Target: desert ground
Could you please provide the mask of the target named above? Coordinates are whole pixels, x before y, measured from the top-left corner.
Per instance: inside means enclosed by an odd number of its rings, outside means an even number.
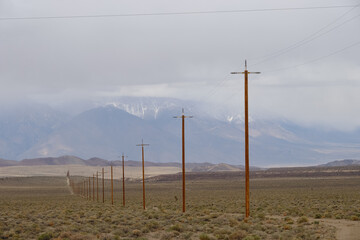
[[[45,176],[65,176],[68,170],[72,175],[83,176],[91,176],[98,171],[99,175],[103,167],[101,166],[95,166],[73,165],[40,165],[36,166],[14,166],[0,167],[0,177],[10,177]],[[147,177],[157,176],[163,174],[172,174],[176,173],[181,172],[181,168],[177,167],[171,167],[163,166],[159,167],[151,166],[147,166],[145,173]],[[126,169],[126,178],[132,179],[136,179],[142,177],[142,167],[135,167],[127,166]],[[122,175],[122,167],[117,166],[113,168],[115,178],[120,178]],[[106,173],[104,178],[110,178],[109,169],[111,168],[108,166],[104,166]]]
[[[360,177],[285,178],[260,178],[251,180],[251,218],[244,220],[244,182],[242,177],[223,179],[196,179],[187,181],[187,192],[186,213],[181,213],[181,183],[177,181],[146,182],[146,210],[142,210],[142,181],[127,181],[125,186],[126,194],[125,206],[123,207],[121,181],[114,181],[114,204],[111,203],[110,181],[105,179],[105,203],[102,203],[101,183],[99,189],[99,199],[97,200],[97,188],[91,190],[92,197],[83,197],[72,193],[65,177],[34,176],[36,177],[14,177],[0,178],[0,239],[172,239],[286,239],[358,239],[360,226]],[[69,178],[76,184],[89,179],[77,176]]]

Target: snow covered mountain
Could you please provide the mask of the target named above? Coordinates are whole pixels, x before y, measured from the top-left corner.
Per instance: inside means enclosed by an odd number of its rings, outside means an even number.
[[[122,97],[120,98],[104,99],[97,101],[93,108],[87,110],[70,118],[66,115],[48,107],[34,107],[30,106],[12,111],[2,111],[0,118],[0,157],[6,159],[16,159],[44,157],[55,157],[65,155],[73,155],[83,158],[97,157],[114,160],[124,151],[130,159],[139,160],[141,156],[140,149],[136,146],[143,138],[145,142],[150,144],[145,153],[149,161],[158,162],[179,162],[181,158],[181,120],[172,117],[181,115],[181,109],[185,107],[185,114],[195,116],[186,120],[186,153],[188,162],[203,162],[218,163],[222,162],[237,165],[244,164],[244,127],[242,115],[224,110],[216,113],[198,103],[168,98],[144,98]],[[319,129],[303,127],[285,120],[270,120],[252,117],[250,123],[250,149],[251,165],[264,167],[273,166],[294,166],[315,165],[338,159],[358,159],[360,154],[360,130],[349,133],[336,131],[327,131]]]

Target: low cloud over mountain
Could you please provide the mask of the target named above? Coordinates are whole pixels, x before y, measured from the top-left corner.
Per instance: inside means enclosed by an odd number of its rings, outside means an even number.
[[[119,159],[122,151],[128,156],[128,160],[141,160],[141,150],[137,145],[143,140],[151,145],[145,149],[145,157],[147,161],[156,162],[181,162],[181,120],[172,118],[180,114],[182,106],[186,106],[186,114],[194,115],[194,118],[186,120],[186,152],[187,162],[194,162],[227,163],[235,165],[244,164],[244,143],[243,120],[240,114],[225,112],[216,114],[199,110],[190,103],[172,99],[154,98],[120,98],[109,102],[100,102],[79,114],[71,116],[44,106],[32,105],[20,108],[16,107],[3,112],[0,116],[1,129],[0,136],[0,157],[7,159],[48,158],[40,161],[56,161],[48,157],[55,157],[67,155],[77,156],[82,159],[87,159],[94,164],[102,163],[102,159],[115,160]],[[251,166],[283,166],[316,165],[335,159],[356,158],[360,155],[358,140],[360,136],[360,131],[347,132],[331,131],[304,127],[285,120],[270,120],[252,117],[250,124],[250,150]],[[216,166],[222,168],[228,166]]]

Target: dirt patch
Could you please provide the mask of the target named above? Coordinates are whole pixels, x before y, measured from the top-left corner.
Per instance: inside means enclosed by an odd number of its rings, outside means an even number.
[[[72,165],[42,165],[38,166],[20,166],[0,167],[0,177],[15,177],[38,176],[66,176],[67,171],[70,171],[70,176],[91,176],[98,171],[101,172],[102,166],[94,166]],[[165,174],[174,174],[180,172],[182,168],[176,167],[157,167],[145,167],[145,177],[150,177]],[[125,178],[134,179],[141,178],[142,174],[142,167],[125,167]],[[117,179],[121,178],[122,174],[122,168],[117,166],[114,169],[114,178]],[[110,178],[109,169],[109,165],[105,167],[105,178]]]
[[[320,223],[334,227],[336,230],[336,239],[341,240],[359,240],[360,238],[360,221],[353,221],[342,219],[320,219],[308,218],[308,220],[312,222],[317,221]],[[282,216],[271,216],[270,218],[280,219],[285,218]],[[298,221],[298,217],[291,217],[294,221]]]
[[[67,178],[67,185],[69,189],[71,195],[73,195],[74,194],[71,186],[70,185],[70,180],[68,176]]]
[[[342,220],[326,219],[322,219],[318,222],[321,222],[328,225],[334,226],[336,229],[336,238],[340,240],[358,240],[360,237],[360,222],[358,221]]]

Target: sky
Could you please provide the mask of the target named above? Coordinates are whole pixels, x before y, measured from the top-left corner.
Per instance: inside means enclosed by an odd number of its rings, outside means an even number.
[[[260,71],[260,75],[250,75],[249,90],[250,114],[273,118],[284,118],[306,126],[323,126],[345,131],[351,131],[360,127],[360,30],[360,1],[307,0],[297,1],[274,0],[219,1],[172,1],[166,0],[150,1],[130,0],[126,1],[104,0],[100,1],[90,0],[65,0],[59,1],[51,0],[15,1],[0,0],[0,103],[5,104],[14,100],[31,99],[52,105],[93,99],[97,97],[134,96],[170,97],[203,102],[214,108],[227,108],[242,112],[243,104],[243,76],[229,74],[234,71],[243,71],[246,58],[249,71]],[[163,13],[193,13],[189,14],[167,14]]]

